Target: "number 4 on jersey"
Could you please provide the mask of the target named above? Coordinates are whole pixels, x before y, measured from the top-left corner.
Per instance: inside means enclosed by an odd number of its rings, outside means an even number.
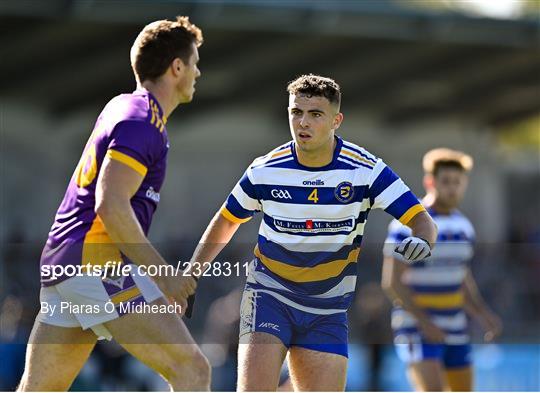
[[[318,190],[315,188],[310,194],[307,199],[314,202],[314,203],[318,203],[319,198],[318,197]]]

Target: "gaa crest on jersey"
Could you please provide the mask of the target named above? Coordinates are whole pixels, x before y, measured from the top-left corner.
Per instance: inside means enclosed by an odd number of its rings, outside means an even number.
[[[346,182],[342,182],[336,186],[335,191],[334,193],[337,200],[342,203],[347,203],[352,200],[352,199],[354,195],[354,188],[351,182],[345,181]]]
[[[288,190],[276,189],[272,189],[271,192],[271,196],[276,199],[293,199],[291,195]]]

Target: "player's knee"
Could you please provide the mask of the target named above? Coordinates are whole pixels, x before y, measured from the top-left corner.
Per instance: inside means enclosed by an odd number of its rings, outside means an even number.
[[[198,354],[193,357],[192,364],[192,368],[193,372],[197,377],[201,384],[206,386],[210,384],[211,374],[211,367],[209,362],[205,355],[198,351]]]
[[[209,387],[211,376],[211,367],[209,361],[199,349],[190,351],[189,353],[183,353],[179,355],[181,359],[177,359],[171,369],[171,374],[169,378],[167,378],[172,385],[185,385],[187,380],[191,381],[194,385],[201,387]]]

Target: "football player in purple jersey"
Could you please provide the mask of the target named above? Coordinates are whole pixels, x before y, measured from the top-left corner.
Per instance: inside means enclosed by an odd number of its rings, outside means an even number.
[[[146,237],[159,200],[159,195],[164,179],[169,145],[166,127],[167,119],[178,105],[192,101],[196,79],[200,76],[198,47],[203,43],[202,32],[185,17],[178,17],[175,21],[161,20],[149,24],[140,32],[131,49],[131,63],[138,87],[132,94],[122,94],[110,100],[99,116],[62,200],[41,257],[41,309],[36,319],[27,348],[26,363],[19,390],[57,391],[68,390],[89,356],[98,338],[113,338],[131,354],[161,375],[173,390],[208,390],[210,383],[210,366],[177,313],[164,311],[181,309],[196,288],[194,278],[168,274],[154,275],[146,274],[169,266]],[[131,312],[143,306],[159,312]]]

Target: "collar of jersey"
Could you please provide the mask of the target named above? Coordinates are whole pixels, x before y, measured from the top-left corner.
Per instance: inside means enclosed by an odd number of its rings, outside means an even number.
[[[450,213],[446,214],[439,213],[434,210],[432,206],[426,208],[426,211],[433,217],[437,216],[448,217],[459,214],[459,210],[457,209],[453,209]]]
[[[310,167],[302,165],[299,161],[296,152],[296,148],[294,140],[291,143],[291,151],[295,161],[299,168],[303,170],[317,172],[321,171],[330,170],[336,165],[337,159],[341,151],[343,143],[342,139],[337,135],[335,136],[336,142],[336,146],[334,150],[332,161],[328,164],[324,166],[320,167]]]
[[[134,92],[134,93],[144,95],[146,95],[153,100],[156,104],[158,108],[159,112],[159,117],[163,119],[163,120],[165,124],[167,120],[163,113],[163,110],[159,102],[155,96],[149,91],[142,87],[141,88],[137,88]]]

